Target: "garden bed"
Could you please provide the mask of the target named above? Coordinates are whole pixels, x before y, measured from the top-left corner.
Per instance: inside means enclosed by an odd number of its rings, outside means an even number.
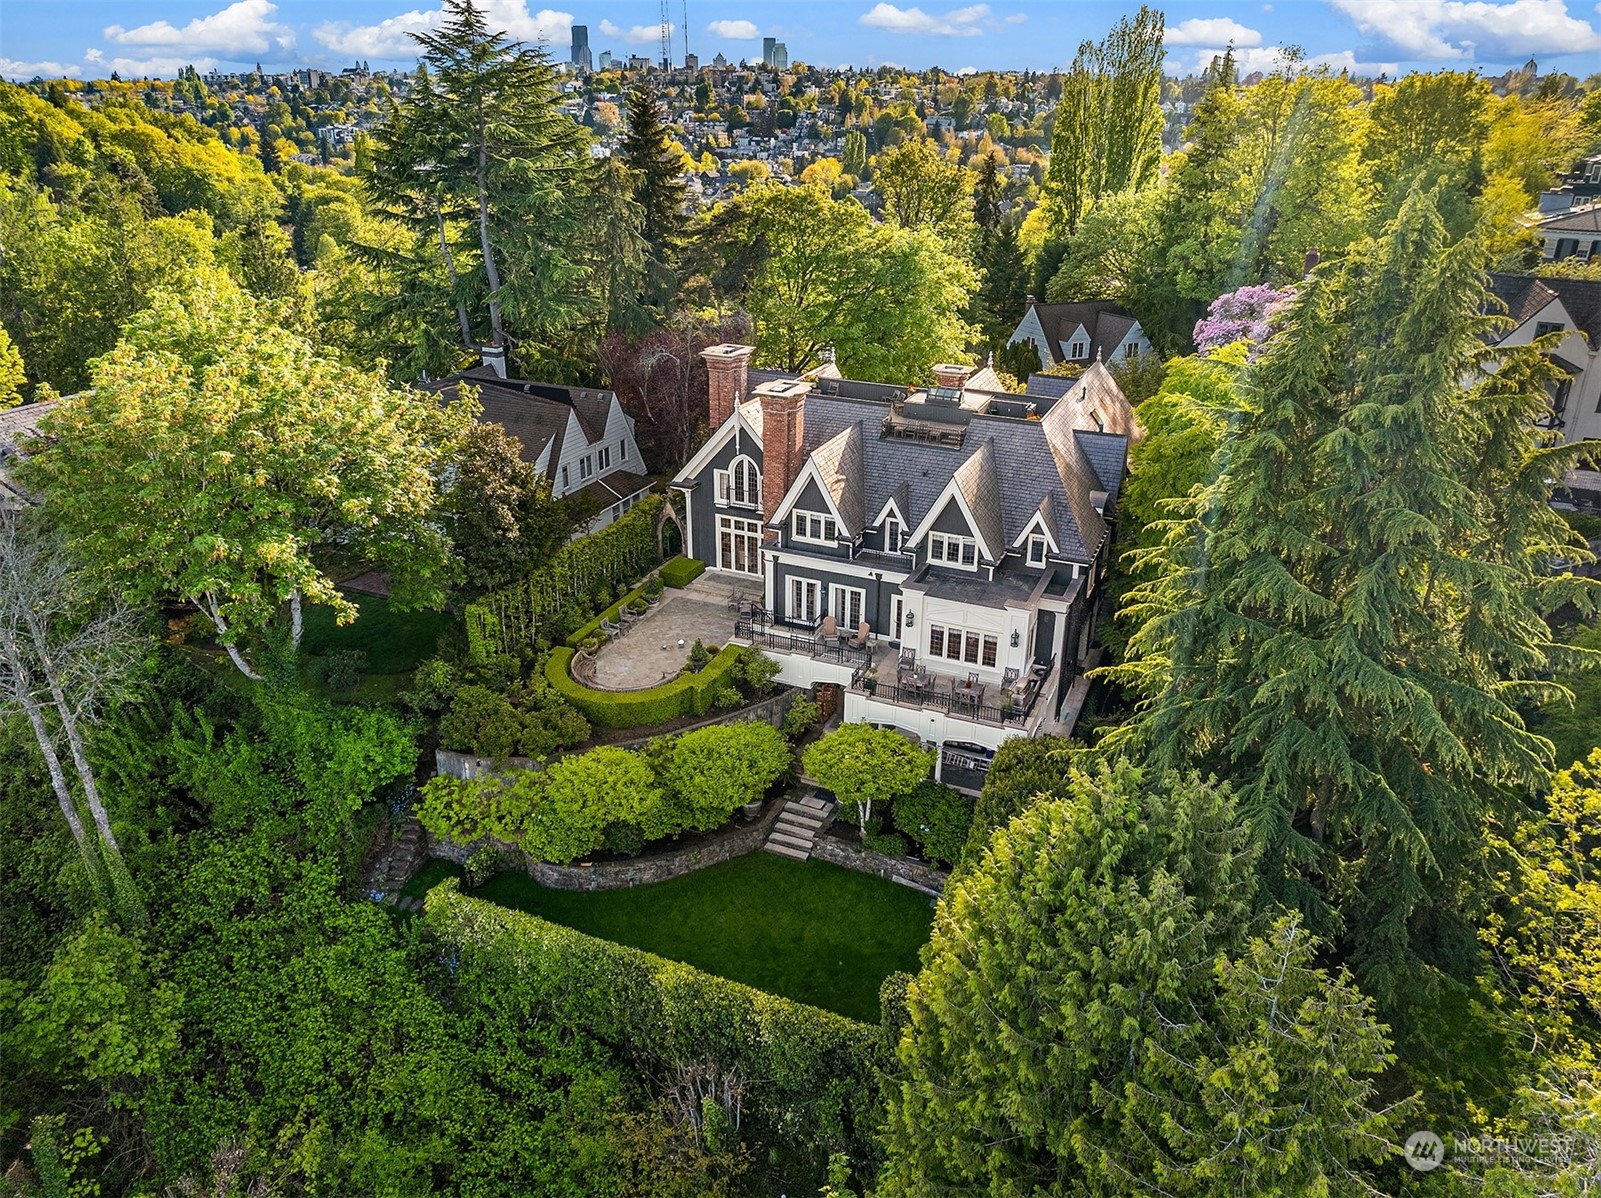
[[[861,1020],[876,1021],[879,1016],[878,988],[889,972],[916,970],[934,915],[928,897],[897,885],[820,862],[802,862],[758,852],[663,883],[605,892],[572,892],[547,889],[520,873],[503,873],[472,893],[473,897],[532,914],[604,939],[638,948],[765,991]],[[460,872],[436,861],[402,891],[411,895],[425,880],[430,885]]]

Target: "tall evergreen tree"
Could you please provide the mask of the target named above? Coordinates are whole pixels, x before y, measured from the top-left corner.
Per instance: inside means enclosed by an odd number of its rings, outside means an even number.
[[[634,199],[644,214],[642,232],[653,258],[661,264],[670,261],[685,223],[684,206],[686,188],[681,157],[672,146],[659,103],[649,84],[642,79],[629,91],[627,103],[627,126],[621,141],[621,153],[634,176]]]
[[[487,311],[487,338],[496,343],[535,338],[568,325],[582,313],[585,267],[575,250],[582,216],[580,179],[588,160],[585,133],[560,110],[554,71],[544,50],[517,42],[487,25],[484,9],[470,0],[446,0],[443,21],[434,32],[411,35],[421,48],[422,71],[395,118],[375,138],[412,169],[395,172],[395,188],[417,188],[417,175],[440,179],[443,236],[458,280],[452,291],[465,291]]]
[[[1365,1193],[1360,1170],[1390,1153],[1393,1113],[1373,1110],[1374,1077],[1387,1063],[1387,1045],[1370,1003],[1343,972],[1332,976],[1312,966],[1313,942],[1293,919],[1252,927],[1252,857],[1226,790],[1189,777],[1148,775],[1124,765],[1091,774],[1072,772],[1064,799],[1038,802],[998,830],[977,862],[953,881],[941,903],[924,967],[907,993],[907,1021],[889,1085],[885,1169],[878,1192],[890,1198],[936,1195],[1284,1195]]]
[[[977,233],[977,256],[980,263],[987,263],[995,240],[1004,222],[1004,197],[1006,181],[1001,172],[1002,159],[998,153],[984,154],[977,168],[973,200],[973,218]]]
[[[1551,745],[1525,726],[1517,704],[1561,689],[1538,681],[1574,654],[1554,639],[1541,614],[1567,601],[1590,607],[1596,585],[1552,569],[1553,559],[1587,560],[1584,544],[1548,506],[1549,487],[1580,450],[1540,444],[1534,427],[1553,366],[1533,347],[1486,350],[1484,335],[1505,322],[1486,314],[1485,249],[1472,237],[1453,241],[1440,216],[1437,193],[1416,190],[1382,234],[1313,274],[1260,358],[1245,372],[1210,483],[1190,518],[1175,522],[1157,556],[1162,576],[1134,592],[1127,612],[1138,622],[1127,662],[1112,673],[1147,697],[1143,720],[1124,735],[1142,740],[1159,762],[1191,764],[1235,780],[1261,848],[1270,894],[1304,911],[1320,934],[1340,934],[1359,971],[1381,997],[1393,998],[1428,940],[1433,961],[1449,957],[1458,922],[1450,898],[1502,788],[1535,791],[1548,783]]]

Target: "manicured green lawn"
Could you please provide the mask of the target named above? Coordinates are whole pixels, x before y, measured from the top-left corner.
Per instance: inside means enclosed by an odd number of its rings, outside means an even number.
[[[928,897],[877,878],[816,861],[799,862],[763,852],[758,852],[663,883],[615,891],[573,892],[544,889],[523,873],[503,873],[472,894],[603,938],[637,947],[767,991],[869,1022],[879,1019],[878,989],[884,977],[896,970],[917,971],[919,950],[929,937],[933,914]]]
[[[413,670],[420,662],[434,653],[437,640],[452,618],[441,612],[397,612],[391,610],[386,599],[350,594],[360,613],[353,623],[341,627],[336,624],[333,610],[325,606],[313,606],[306,611],[302,643],[303,652],[312,655],[323,655],[334,651],[352,649],[366,652],[368,673],[378,675],[399,674]]]

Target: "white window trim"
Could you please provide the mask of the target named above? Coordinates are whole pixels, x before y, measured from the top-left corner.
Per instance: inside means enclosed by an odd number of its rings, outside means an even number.
[[[1040,567],[1046,563],[1049,553],[1049,540],[1043,533],[1034,533],[1028,537],[1026,560],[1027,564],[1032,567]],[[1036,558],[1036,549],[1038,553]]]
[[[716,568],[721,571],[756,576],[761,574],[761,521],[743,519],[735,516],[719,515],[717,519]],[[731,560],[727,565],[722,562],[722,535],[725,531],[735,536],[752,538],[751,555],[746,556],[748,561],[754,560],[755,570],[738,571]]]
[[[929,532],[925,539],[928,551],[927,555],[930,562],[951,568],[977,572],[979,564],[979,545],[976,537],[936,532]],[[970,564],[962,560],[963,552],[965,548],[971,548],[973,560]],[[936,542],[940,545],[941,555],[937,557],[934,550]],[[953,546],[957,552],[954,560],[949,556]]]
[[[836,583],[829,586],[829,610],[835,617],[841,630],[847,630],[854,634],[858,623],[867,617],[867,610],[865,601],[866,591],[862,588],[850,587]],[[854,598],[859,614],[856,620],[849,619],[848,612]]]
[[[827,545],[838,545],[839,524],[832,515],[797,508],[790,513],[790,528],[792,539],[812,544]],[[811,521],[817,521],[820,535],[813,536],[810,529]],[[828,531],[828,524],[834,524],[834,536],[830,537]],[[806,531],[800,531],[804,525]]]
[[[927,661],[948,662],[980,669],[1000,670],[1001,652],[1001,634],[991,631],[968,629],[961,626],[942,623],[930,623],[922,641],[925,646],[931,646],[934,635],[939,632],[942,644],[941,651],[937,656],[931,647],[926,649]],[[983,665],[984,650],[987,644],[993,646],[993,664]],[[960,651],[955,657],[949,654],[952,635],[958,638],[957,644]],[[967,653],[969,637],[974,639],[974,658],[968,659]]]
[[[786,619],[808,624],[814,622],[822,611],[826,593],[821,582],[815,579],[797,575],[791,575],[786,590]],[[812,614],[808,615],[805,610],[806,588],[811,588],[813,597]]]
[[[1079,361],[1088,357],[1088,343],[1080,340],[1073,340],[1069,346],[1069,357],[1071,361]]]
[[[762,475],[754,460],[747,455],[739,454],[731,461],[728,468],[714,470],[714,486],[715,502],[721,506],[759,510],[762,505]],[[754,485],[747,488],[747,498],[738,499],[733,485],[736,473],[742,465],[754,478]]]

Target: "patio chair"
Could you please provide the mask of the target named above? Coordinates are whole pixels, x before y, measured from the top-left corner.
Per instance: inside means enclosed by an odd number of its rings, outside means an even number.
[[[870,635],[870,624],[864,620],[859,625],[856,633],[848,642],[851,647],[857,649],[866,648]]]
[[[1007,668],[1004,673],[1001,688],[1003,692],[1010,691],[1017,683],[1019,676],[1019,671],[1015,668]]]
[[[979,676],[977,672],[969,672],[967,676],[967,685],[970,687],[976,686],[979,680]]]
[[[820,635],[822,641],[826,644],[838,644],[838,632],[836,618],[832,615],[826,615],[822,621]]]
[[[614,637],[620,634],[622,630],[622,625],[612,623],[609,619],[603,616],[600,622],[600,626],[603,632],[609,637]]]

